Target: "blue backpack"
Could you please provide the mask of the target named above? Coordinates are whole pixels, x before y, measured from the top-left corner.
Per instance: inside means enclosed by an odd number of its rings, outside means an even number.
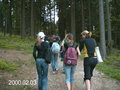
[[[52,45],[52,53],[56,54],[60,52],[60,45],[56,42],[55,41]]]

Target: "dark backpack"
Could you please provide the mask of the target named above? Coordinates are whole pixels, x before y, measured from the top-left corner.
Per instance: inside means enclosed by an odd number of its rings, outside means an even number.
[[[52,51],[50,47],[50,45],[48,41],[43,42],[46,43],[44,47],[45,47],[45,59],[46,63],[50,64],[52,59]]]
[[[52,52],[51,48],[48,48],[46,52],[46,54],[45,59],[48,64],[50,64],[52,60]]]
[[[68,48],[65,54],[64,60],[64,64],[67,65],[77,65],[77,52],[74,44],[72,48],[71,46],[69,47]]]

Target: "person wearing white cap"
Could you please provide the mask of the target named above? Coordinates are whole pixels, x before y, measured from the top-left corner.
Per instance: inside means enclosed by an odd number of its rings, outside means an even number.
[[[45,35],[43,32],[39,32],[37,35],[37,40],[34,46],[33,52],[33,56],[36,62],[36,66],[38,75],[38,90],[49,90],[47,89],[48,87],[48,64],[45,60],[46,52],[49,47],[49,44],[48,43],[44,41]],[[36,53],[37,51],[37,55]]]

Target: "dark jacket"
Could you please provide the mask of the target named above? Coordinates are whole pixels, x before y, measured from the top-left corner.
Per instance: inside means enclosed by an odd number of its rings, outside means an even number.
[[[84,58],[91,57],[97,56],[96,55],[95,51],[96,43],[95,39],[91,38],[86,38],[82,40],[80,44],[80,52],[83,48],[84,56]]]
[[[39,44],[38,47],[35,43],[33,51],[33,56],[35,60],[38,58],[44,58],[45,60],[46,53],[48,48],[50,47],[48,42],[42,42],[40,46]],[[37,53],[37,54],[36,55],[36,53]]]

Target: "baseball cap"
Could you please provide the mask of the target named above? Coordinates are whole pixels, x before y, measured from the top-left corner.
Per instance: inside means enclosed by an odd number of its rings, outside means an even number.
[[[44,38],[45,36],[44,32],[40,32],[36,35],[39,37]]]

